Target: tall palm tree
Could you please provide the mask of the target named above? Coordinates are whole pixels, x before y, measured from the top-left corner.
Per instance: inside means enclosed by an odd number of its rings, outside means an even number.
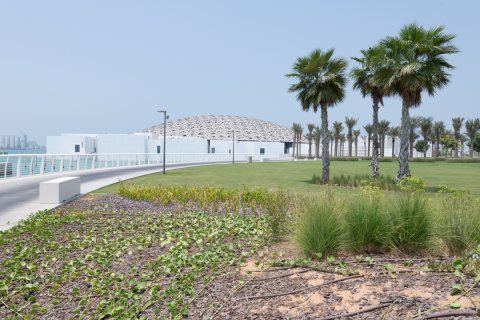
[[[466,121],[465,123],[466,135],[468,137],[469,143],[468,141],[470,159],[471,158],[473,158],[473,145],[475,141],[476,135],[476,134],[480,129],[480,118],[475,118],[477,119],[471,119]]]
[[[440,149],[439,149],[441,137],[442,137],[446,129],[443,121],[435,121],[433,125],[433,134],[435,142],[435,157],[439,157],[440,155]]]
[[[392,141],[392,158],[396,157],[395,156],[395,144],[396,138],[398,138],[400,134],[400,127],[398,126],[394,126],[396,127],[392,127],[388,130],[388,134]]]
[[[370,124],[368,124],[364,126],[364,130],[366,131],[367,135],[368,143],[367,152],[367,156],[370,156],[370,145],[372,134],[372,125]],[[376,172],[378,172],[377,170]]]
[[[341,135],[343,130],[343,126],[342,122],[335,121],[334,123],[333,121],[333,136],[335,143],[334,152],[334,156],[337,157],[339,148],[338,147],[338,143],[340,139],[340,135]]]
[[[342,132],[339,136],[339,141],[340,143],[339,148],[340,146],[339,151],[339,156],[344,156],[344,145],[347,139],[346,138],[345,134],[343,133]]]
[[[348,150],[348,156],[350,157],[352,156],[352,152],[353,134],[353,128],[357,123],[358,121],[359,120],[352,117],[345,117],[345,123],[347,127],[348,133],[347,131]]]
[[[315,146],[315,157],[318,159],[320,156],[320,149],[321,135],[321,131],[319,127],[317,125],[314,130]]]
[[[361,133],[361,131],[359,130],[353,130],[353,134],[355,147],[355,157],[359,156],[358,155],[358,139]]]
[[[415,140],[419,137],[416,131],[419,127],[422,119],[421,117],[410,117],[409,120],[408,142],[409,142],[409,154],[411,159],[413,156],[413,152]]]
[[[424,158],[426,158],[427,151],[428,149],[428,145],[432,131],[433,125],[433,119],[430,117],[423,117],[420,122],[420,128],[421,134],[425,143],[425,147],[423,151],[424,155]]]
[[[298,123],[293,123],[292,127],[293,135],[293,157],[295,157],[297,153],[298,145],[298,139],[299,133],[301,130],[301,125]]]
[[[297,133],[297,158],[301,156],[301,150],[303,139],[303,126],[299,125]]]
[[[369,136],[368,147],[368,155],[370,155],[370,140],[373,136],[373,145],[371,167],[372,173],[372,177],[375,178],[379,176],[379,154],[378,119],[378,113],[380,105],[383,105],[383,98],[386,94],[384,83],[383,81],[378,81],[375,76],[378,71],[382,66],[383,63],[382,58],[384,55],[384,47],[379,45],[361,51],[362,55],[360,58],[352,57],[352,59],[358,62],[361,66],[354,68],[351,72],[351,76],[354,81],[353,88],[361,91],[363,97],[370,96],[372,100],[373,116],[371,128],[371,133],[367,132]]]
[[[380,138],[380,140],[381,156],[384,157],[385,143],[385,138],[387,133],[388,133],[390,122],[387,120],[380,120],[378,124],[378,130]]]
[[[449,75],[446,70],[455,68],[446,61],[446,56],[459,51],[451,42],[455,39],[455,35],[444,33],[444,27],[438,27],[427,29],[416,24],[410,24],[403,27],[397,37],[388,37],[380,42],[385,48],[385,57],[383,67],[375,73],[379,83],[383,83],[387,92],[402,97],[402,113],[399,162],[399,169],[397,175],[397,181],[411,175],[408,160],[409,156],[408,152],[409,140],[410,109],[421,106],[422,94],[426,92],[431,96],[435,95],[436,91],[449,84]]]
[[[316,113],[320,106],[322,125],[322,179],[325,184],[329,181],[330,173],[329,139],[328,120],[328,107],[332,107],[341,102],[345,96],[346,75],[347,61],[342,58],[334,58],[334,48],[324,52],[318,49],[313,51],[310,55],[303,57],[299,57],[293,67],[293,73],[286,75],[296,79],[297,83],[291,85],[288,91],[297,93],[297,98],[300,102],[304,111],[308,111],[311,107]]]
[[[312,155],[312,141],[314,137],[313,132],[315,125],[310,123],[311,124],[307,124],[307,126],[308,134],[306,135],[309,146],[308,153],[308,155],[309,159]]]
[[[452,118],[452,125],[454,129],[454,137],[456,142],[455,145],[455,157],[459,158],[458,157],[458,149],[461,138],[461,131],[460,133],[463,123],[463,122],[465,119],[461,117],[455,117],[457,118]]]

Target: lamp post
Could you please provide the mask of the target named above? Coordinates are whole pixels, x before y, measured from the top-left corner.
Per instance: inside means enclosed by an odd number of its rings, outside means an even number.
[[[166,121],[168,118],[166,110],[160,110],[157,112],[162,113],[163,113],[164,117],[164,124],[163,143],[163,173],[164,175],[166,173],[165,169],[166,161]]]

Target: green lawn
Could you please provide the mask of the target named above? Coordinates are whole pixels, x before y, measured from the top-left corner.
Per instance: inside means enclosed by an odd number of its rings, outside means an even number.
[[[168,171],[166,175],[160,174],[154,174],[133,179],[128,181],[144,186],[167,185],[207,185],[234,188],[245,186],[252,187],[265,187],[270,189],[281,188],[297,192],[313,193],[322,190],[326,187],[309,184],[313,174],[321,175],[321,161],[299,161],[297,162],[240,164],[232,164],[197,167]],[[427,163],[415,162],[410,164],[412,174],[423,178],[430,187],[444,185],[449,187],[470,190],[473,195],[480,195],[480,163],[449,163],[443,162]],[[363,160],[361,161],[335,161],[331,163],[331,177],[342,174],[349,175],[370,173],[369,161]],[[380,166],[382,174],[394,176],[398,167],[397,162],[381,162]],[[94,191],[98,193],[112,193],[116,192],[118,185],[113,185]],[[338,188],[338,193],[351,192],[351,189]]]

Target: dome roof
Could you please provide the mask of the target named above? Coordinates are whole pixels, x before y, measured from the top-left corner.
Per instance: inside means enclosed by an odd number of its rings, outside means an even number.
[[[251,141],[287,142],[291,142],[293,137],[293,130],[270,122],[247,117],[238,116],[216,115],[210,115],[208,116],[195,116],[167,122],[166,135],[178,137],[194,137],[215,140],[225,140],[232,139],[232,131],[235,130],[235,140]],[[150,133],[163,135],[163,123],[143,130],[144,133]]]

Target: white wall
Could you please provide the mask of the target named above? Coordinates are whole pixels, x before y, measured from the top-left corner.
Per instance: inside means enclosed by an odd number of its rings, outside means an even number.
[[[61,136],[47,136],[46,142],[47,148],[47,153],[52,154],[75,154],[75,145],[80,145],[80,150],[77,154],[88,154],[94,152],[94,139],[90,137],[86,137],[77,135],[63,135]]]
[[[105,154],[134,153],[147,153],[147,146],[145,136],[129,134],[99,134],[97,137],[97,153]]]

